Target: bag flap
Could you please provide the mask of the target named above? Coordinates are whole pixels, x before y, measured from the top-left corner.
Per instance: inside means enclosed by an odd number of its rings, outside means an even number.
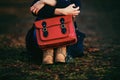
[[[42,23],[45,22],[46,22],[46,27],[48,27],[61,24],[60,19],[63,18],[64,18],[64,22],[65,21],[64,23],[66,23],[70,22],[72,20],[72,16],[70,15],[66,16],[59,16],[51,18],[40,20],[39,20],[35,22],[34,23],[36,28],[43,28]]]

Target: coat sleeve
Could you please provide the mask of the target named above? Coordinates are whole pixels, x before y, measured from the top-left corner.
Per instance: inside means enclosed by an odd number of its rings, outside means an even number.
[[[79,7],[77,6],[81,7],[81,0],[72,0],[70,1],[76,5],[76,7]]]
[[[37,16],[39,17],[46,18],[52,17],[56,14],[54,14],[55,10],[55,7],[54,6],[50,6],[46,4],[41,10],[40,9]]]

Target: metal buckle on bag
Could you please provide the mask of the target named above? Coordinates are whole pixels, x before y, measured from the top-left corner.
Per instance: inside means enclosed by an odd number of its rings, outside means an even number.
[[[48,36],[48,32],[46,26],[47,25],[45,21],[43,23],[42,21],[43,30],[42,28],[43,34],[43,36],[46,37]]]
[[[65,22],[64,18],[62,18],[60,19],[61,25],[61,31],[64,35],[66,32],[66,28],[64,22]]]
[[[45,32],[47,31],[47,28],[44,28],[42,29],[44,33]]]

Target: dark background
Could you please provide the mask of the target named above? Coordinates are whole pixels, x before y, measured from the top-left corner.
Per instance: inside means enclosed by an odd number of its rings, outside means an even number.
[[[94,34],[99,36],[106,37],[108,40],[111,39],[116,42],[116,38],[117,40],[119,37],[119,29],[120,31],[119,24],[119,19],[120,17],[119,12],[120,14],[119,7],[119,2],[116,1],[118,0],[111,1],[113,0],[81,0],[82,2],[81,13],[79,17],[77,19],[78,25],[80,30],[88,35],[92,35],[93,32]],[[30,28],[31,27],[33,22],[34,22],[35,17],[30,13],[29,8],[32,1],[33,0],[26,1],[28,0],[16,0],[18,1],[10,0],[9,1],[3,0],[5,1],[0,1],[0,36],[5,35],[10,35],[10,34],[18,37],[22,37],[26,35],[27,32]],[[117,41],[119,41],[118,39]]]
[[[67,80],[71,79],[76,80],[82,79],[80,80],[119,80],[120,70],[120,35],[120,19],[120,15],[119,4],[118,0],[81,0],[82,4],[81,11],[80,15],[77,18],[77,23],[80,31],[85,33],[86,37],[84,41],[84,45],[85,49],[84,52],[85,56],[78,58],[75,59],[74,63],[70,64],[62,65],[53,65],[49,67],[50,66],[41,66],[37,64],[33,64],[29,65],[28,57],[26,54],[25,41],[25,37],[27,33],[27,31],[31,28],[35,18],[30,12],[29,10],[32,0],[3,0],[1,1],[0,2],[0,80],[40,80],[38,79],[45,80],[49,79],[52,80]]]

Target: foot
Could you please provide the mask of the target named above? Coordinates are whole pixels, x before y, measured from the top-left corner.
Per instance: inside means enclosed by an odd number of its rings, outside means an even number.
[[[43,52],[43,64],[53,64],[53,49],[48,49],[44,51]]]
[[[57,49],[56,53],[55,62],[60,63],[65,63],[66,53],[66,47],[61,47]]]

